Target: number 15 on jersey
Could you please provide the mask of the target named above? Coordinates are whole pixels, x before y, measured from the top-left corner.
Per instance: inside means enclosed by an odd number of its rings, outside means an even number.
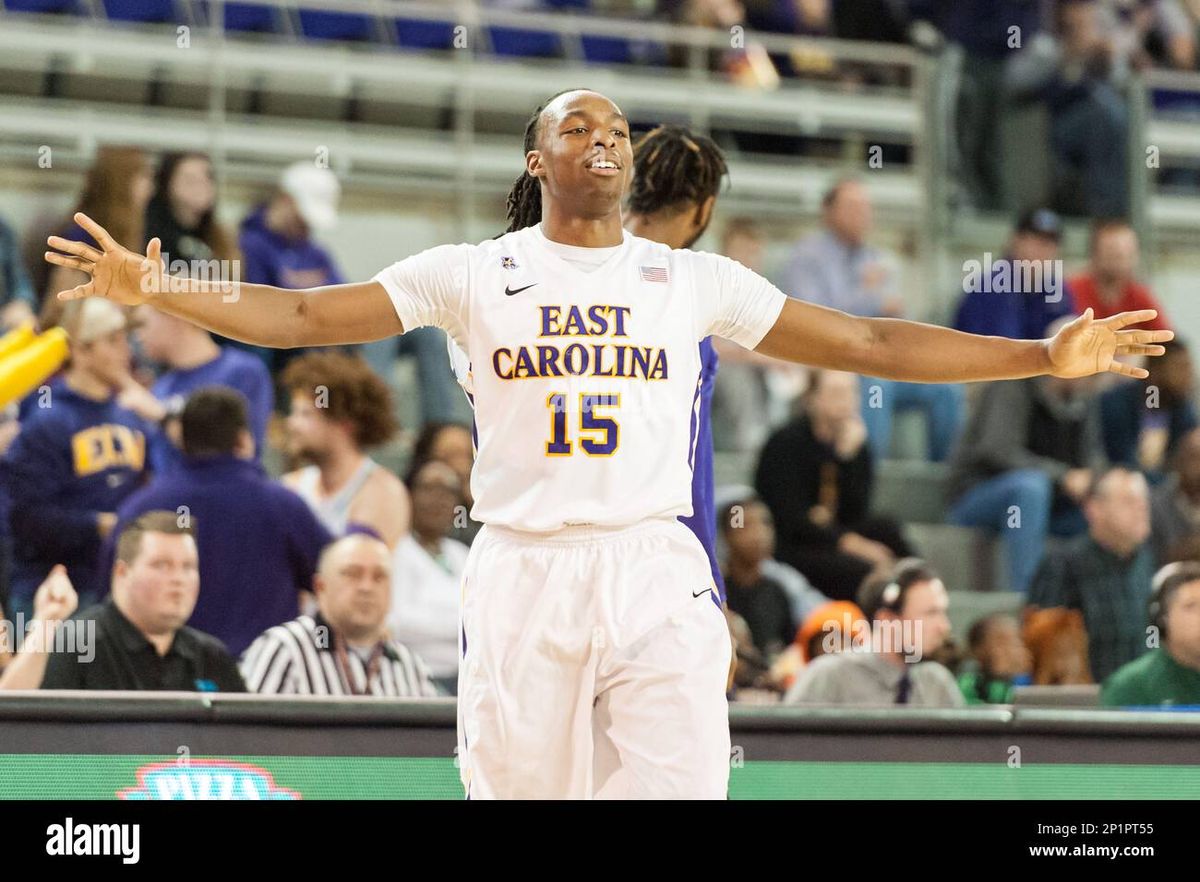
[[[575,432],[579,447],[588,456],[609,456],[615,452],[619,443],[619,426],[615,419],[602,413],[603,409],[620,407],[620,393],[591,394],[581,393],[577,428]],[[546,443],[546,456],[570,456],[575,452],[568,428],[567,399],[565,393],[551,393],[547,399],[547,406],[550,411],[550,438]]]

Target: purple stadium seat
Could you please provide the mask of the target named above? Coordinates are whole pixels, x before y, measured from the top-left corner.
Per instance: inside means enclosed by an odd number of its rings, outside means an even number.
[[[174,22],[179,20],[174,0],[103,0],[103,7],[109,20],[149,23]]]
[[[586,61],[594,63],[618,63],[625,64],[634,62],[632,50],[629,39],[583,34],[581,40]]]
[[[285,32],[286,28],[282,28],[279,8],[255,3],[235,2],[225,2],[223,25],[225,31],[276,34]],[[203,22],[211,23],[215,4],[204,0],[200,0],[199,7],[203,12]]]
[[[280,28],[277,8],[246,3],[226,3],[224,10],[224,29],[230,31],[278,33]]]
[[[80,0],[3,0],[2,6],[9,11],[18,12],[64,14],[82,14]]]
[[[405,48],[442,50],[452,48],[454,36],[454,25],[449,22],[432,21],[411,19],[395,19],[394,24],[396,29],[398,45]]]
[[[375,39],[374,21],[370,16],[364,15],[307,10],[301,9],[299,13],[300,29],[303,36],[311,39],[345,41],[370,41]]]
[[[495,26],[489,29],[493,53],[500,56],[535,58],[558,58],[563,56],[561,41],[558,34],[552,32]]]

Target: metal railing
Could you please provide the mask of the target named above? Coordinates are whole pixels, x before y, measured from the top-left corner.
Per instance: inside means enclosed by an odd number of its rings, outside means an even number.
[[[925,59],[904,47],[750,34],[743,37],[777,53],[820,52],[840,61],[902,69],[911,87],[851,88],[832,82],[788,80],[774,90],[744,89],[707,70],[708,51],[731,47],[731,34],[702,28],[561,14],[535,14],[489,9],[467,0],[438,5],[380,0],[262,0],[261,4],[292,14],[301,9],[455,23],[467,29],[465,51],[380,53],[379,46],[260,40],[222,29],[224,0],[176,0],[185,20],[208,23],[192,27],[181,47],[176,26],[130,26],[98,20],[0,15],[0,66],[106,76],[128,81],[160,79],[172,85],[208,90],[206,106],[188,111],[156,107],[154,116],[130,104],[48,98],[0,98],[0,137],[22,144],[58,143],[82,163],[97,142],[116,138],[161,148],[186,145],[209,150],[220,170],[295,156],[297,143],[331,145],[331,164],[344,176],[399,176],[402,184],[433,174],[441,186],[449,184],[468,201],[481,185],[511,179],[520,161],[498,149],[517,140],[489,138],[475,130],[476,115],[482,111],[523,116],[555,86],[580,80],[611,95],[636,119],[685,123],[704,133],[719,128],[841,138],[848,143],[922,143],[922,101],[912,100]],[[229,111],[231,90],[255,90],[273,95],[310,95],[363,102],[381,101],[449,111],[451,131],[258,117]],[[804,162],[819,173],[814,181],[788,180],[785,158],[734,158],[737,187],[748,197],[805,211],[816,207],[815,190],[844,163]],[[580,67],[582,34],[686,46],[688,68],[613,65]],[[567,51],[567,60],[501,59],[486,54],[486,38],[493,27],[524,28],[556,34]],[[919,146],[912,167],[881,175],[881,207],[909,218],[921,201],[920,188],[906,178],[932,179]]]
[[[1130,91],[1131,140],[1130,149],[1130,176],[1134,217],[1143,233],[1159,243],[1171,242],[1191,244],[1200,225],[1200,73],[1156,70],[1142,73]],[[1185,168],[1195,171],[1195,185],[1190,192],[1171,192],[1160,185],[1162,169]],[[1154,96],[1155,92],[1168,92],[1189,96],[1190,113],[1162,111],[1155,108]]]

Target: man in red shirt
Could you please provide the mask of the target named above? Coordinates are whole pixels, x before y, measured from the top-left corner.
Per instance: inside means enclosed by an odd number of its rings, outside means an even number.
[[[1088,270],[1068,280],[1079,314],[1091,306],[1097,318],[1105,318],[1123,311],[1139,309],[1154,309],[1158,311],[1157,319],[1143,323],[1143,327],[1156,330],[1172,328],[1163,309],[1147,287],[1136,280],[1135,275],[1139,258],[1139,246],[1137,234],[1125,220],[1106,220],[1097,222],[1092,228],[1090,244],[1090,262]]]

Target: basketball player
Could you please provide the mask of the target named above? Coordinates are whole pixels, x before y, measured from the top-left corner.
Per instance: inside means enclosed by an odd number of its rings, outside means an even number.
[[[707,230],[727,167],[719,147],[707,137],[696,135],[677,125],[656,127],[638,139],[633,148],[635,167],[624,227],[635,236],[667,245],[671,249],[689,249]],[[710,336],[700,341],[700,384],[692,458],[692,513],[681,519],[699,539],[709,559],[710,570],[720,601],[724,601],[724,584],[716,554],[713,449],[710,409],[719,361]]]
[[[963,382],[1043,375],[1078,377],[1104,371],[1143,378],[1147,371],[1115,361],[1117,355],[1159,355],[1171,332],[1125,329],[1155,316],[1152,309],[1095,320],[1089,311],[1048,340],[986,338],[914,322],[856,317],[794,299],[730,259],[653,244],[624,231],[619,207],[634,165],[627,119],[610,99],[589,90],[570,90],[554,97],[531,116],[524,137],[525,169],[508,197],[509,231],[493,241],[436,247],[396,263],[365,283],[295,290],[164,277],[157,240],[144,257],[121,246],[88,216],[75,216],[99,247],[52,237],[47,261],[90,274],[91,280],[59,295],[63,300],[100,295],[124,304],[146,303],[250,344],[289,347],[368,342],[428,324],[443,328],[471,357],[478,455],[473,473],[474,517],[485,525],[471,548],[462,587],[463,660],[459,680],[459,762],[468,797],[725,797],[730,746],[725,692],[731,648],[723,614],[708,596],[714,585],[703,548],[676,516],[690,513],[690,467],[700,370],[699,341],[714,333],[775,358],[914,382]],[[603,734],[622,763],[598,788],[593,782],[593,710],[602,701],[611,724]]]
[[[727,167],[722,152],[711,139],[693,134],[681,126],[663,125],[646,133],[633,144],[634,168],[624,225],[631,234],[678,249],[689,248],[706,232]],[[724,601],[724,584],[716,554],[713,456],[711,426],[711,402],[719,360],[710,337],[699,343],[701,367],[700,387],[692,456],[692,513],[680,518],[699,539],[709,559],[711,573],[718,591],[715,600]],[[448,339],[450,362],[459,382],[471,399],[470,360],[452,339]]]

